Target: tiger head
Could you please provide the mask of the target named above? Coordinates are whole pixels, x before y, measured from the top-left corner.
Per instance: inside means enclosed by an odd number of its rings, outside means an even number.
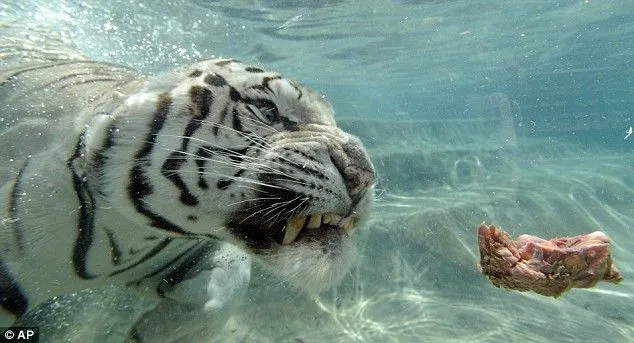
[[[144,137],[138,137],[138,132],[118,133],[143,142],[132,157],[123,194],[152,226],[182,234],[204,235],[229,239],[251,252],[273,271],[293,284],[308,291],[319,291],[340,280],[347,271],[354,255],[353,230],[368,214],[373,195],[374,168],[365,149],[357,138],[339,129],[336,124],[332,108],[324,97],[278,74],[230,60],[216,59],[196,63],[168,76],[149,81],[142,91],[130,97],[117,113],[118,121],[139,121],[150,132]],[[151,116],[136,120],[135,113],[152,111]]]

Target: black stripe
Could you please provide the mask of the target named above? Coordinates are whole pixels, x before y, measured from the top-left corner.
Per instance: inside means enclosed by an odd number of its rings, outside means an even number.
[[[235,62],[239,62],[236,60],[231,59],[227,60],[222,60],[215,63],[218,66],[224,66]]]
[[[180,194],[179,198],[180,202],[187,206],[195,206],[199,204],[199,201],[197,197],[189,191],[189,189],[177,171],[186,161],[186,154],[181,151],[176,151],[171,153],[161,168],[161,174],[176,186],[180,190]]]
[[[86,258],[88,252],[92,244],[94,225],[94,199],[86,182],[84,173],[78,170],[74,164],[75,160],[81,159],[83,154],[84,132],[79,139],[74,152],[67,164],[72,176],[73,187],[80,204],[77,227],[78,232],[73,251],[72,261],[75,272],[81,279],[93,279],[98,276],[91,274],[87,271]]]
[[[283,124],[284,129],[287,131],[298,131],[300,128],[297,122],[289,119],[290,118],[285,117],[281,117],[281,120]]]
[[[113,272],[108,276],[114,276],[120,274],[138,266],[150,259],[158,254],[172,242],[172,238],[168,237],[163,239],[146,254],[140,259],[134,263],[122,269]]]
[[[178,284],[183,281],[189,272],[206,256],[209,251],[209,243],[195,249],[186,249],[189,253],[187,257],[178,265],[173,267],[171,271],[161,279],[161,281],[155,290],[160,297],[164,297],[166,292],[169,292],[173,286]]]
[[[271,93],[271,90],[268,88],[267,88],[260,84],[256,85],[254,85],[249,87],[248,89],[253,89],[264,92],[269,93]]]
[[[21,192],[22,178],[25,170],[30,160],[28,157],[23,164],[15,178],[15,180],[11,192],[11,196],[8,203],[8,208],[12,225],[13,225],[16,243],[18,247],[19,251],[24,250],[23,234],[20,222],[18,219],[19,218],[18,209],[18,204],[21,197]]]
[[[148,177],[145,174],[145,169],[150,167],[151,163],[149,158],[155,143],[157,135],[160,132],[169,113],[172,102],[171,96],[167,93],[162,93],[158,98],[157,107],[150,125],[150,130],[145,138],[145,142],[135,155],[135,164],[130,171],[129,177],[128,196],[132,201],[136,211],[148,218],[151,226],[164,230],[183,235],[189,235],[189,233],[161,216],[148,209],[143,199],[147,196],[153,193],[153,188]]]
[[[111,259],[112,265],[117,266],[122,262],[121,259],[122,253],[120,248],[117,242],[116,242],[114,234],[108,229],[104,227],[104,231],[106,232],[111,249]]]
[[[96,151],[90,160],[92,171],[100,176],[105,176],[105,165],[108,158],[106,154],[108,150],[115,146],[115,134],[117,131],[117,127],[112,123],[107,130],[107,135],[100,149]],[[98,187],[97,192],[105,196],[104,184],[94,185]],[[100,177],[99,180],[104,180],[104,178]],[[104,115],[104,113],[100,113],[99,115]]]
[[[200,126],[200,120],[204,120],[208,117],[213,100],[213,96],[212,92],[208,89],[200,86],[194,86],[190,88],[189,94],[191,102],[199,109],[197,121],[195,121],[196,125],[191,128],[192,132],[189,136]],[[192,123],[190,120],[190,126]]]
[[[242,149],[222,149],[209,146],[201,146],[196,153],[196,157],[195,162],[197,166],[199,176],[199,180],[198,184],[201,189],[208,189],[208,184],[204,178],[205,172],[205,164],[215,155],[227,155],[233,163],[239,163],[243,161],[242,155],[243,157],[250,147],[256,143],[252,142],[248,146]],[[232,181],[228,181],[226,179],[218,181],[217,186],[220,189],[226,189]],[[240,170],[233,176],[240,176],[245,170]]]
[[[241,176],[245,171],[245,169],[240,169],[239,171],[234,174],[233,178],[229,179],[222,179],[217,182],[217,188],[221,190],[223,190],[227,188],[234,182],[235,182],[235,178],[237,178]]]
[[[204,82],[210,85],[218,87],[222,87],[228,85],[228,83],[224,77],[215,73],[209,73],[203,80]]]
[[[216,187],[220,190],[224,190],[229,187],[229,185],[234,181],[230,179],[222,179],[218,181]]]
[[[302,151],[297,149],[293,149],[286,147],[282,149],[285,151],[291,152],[297,154],[298,154],[304,158],[316,163],[317,163],[321,162],[314,157],[310,155],[309,155]]]
[[[149,273],[136,280],[127,283],[127,285],[136,285],[140,284],[141,281],[151,278],[163,272],[177,261],[181,259],[184,255],[188,254],[191,251],[192,247],[186,249],[182,249],[182,252],[172,259],[165,264],[161,266]]]
[[[273,93],[274,93],[272,89],[270,88],[269,83],[274,80],[279,80],[283,78],[280,76],[274,76],[272,77],[264,77],[262,81],[262,85],[272,92]]]
[[[285,152],[283,155],[285,159],[278,161],[280,162],[294,167],[298,170],[301,170],[306,172],[312,176],[314,176],[322,180],[329,180],[329,178],[322,172],[318,170],[301,164],[293,161],[291,158],[291,154],[297,154],[309,160],[315,162],[319,162],[315,158],[297,149],[283,148]]]
[[[244,69],[246,70],[244,71],[255,73],[262,73],[265,71],[261,69],[256,67],[248,67]]]
[[[231,101],[235,104],[235,103],[244,101],[243,100],[243,99],[239,92],[233,87],[230,87],[229,93]],[[225,119],[228,112],[229,104],[231,103],[228,103],[225,108],[221,111],[217,124],[224,124]],[[217,136],[219,128],[218,125],[217,125],[212,128],[213,135]],[[226,85],[226,80],[222,79],[224,82]],[[234,111],[235,113],[235,109],[234,107]],[[220,77],[219,75],[216,76]],[[212,74],[215,75],[217,74]]]
[[[241,95],[234,87],[230,87],[230,99],[235,103],[240,102],[243,100]]]
[[[184,136],[181,145],[180,151],[176,151],[171,153],[161,168],[161,173],[179,189],[181,193],[179,199],[184,205],[191,206],[196,206],[199,202],[198,198],[190,192],[186,184],[177,172],[186,161],[188,147],[190,139],[200,127],[203,120],[208,117],[213,100],[213,94],[209,89],[198,86],[192,86],[189,93],[191,102],[193,103],[198,111],[193,115],[185,129]]]
[[[228,104],[221,112],[219,117],[218,122],[212,129],[214,136],[217,136],[218,134],[219,126],[224,124],[224,122],[228,112]]]
[[[198,187],[204,190],[205,190],[209,188],[209,186],[206,180],[202,176],[199,176]],[[201,169],[199,166],[199,170]]]
[[[2,259],[0,259],[0,306],[17,317],[19,317],[28,311],[28,300],[6,265],[4,263]]]
[[[232,113],[233,117],[232,120],[232,124],[233,124],[232,128],[239,132],[245,132],[243,129],[241,122],[239,118],[239,114],[236,108],[235,110],[235,107]]]
[[[205,165],[208,160],[213,156],[214,152],[220,151],[219,149],[212,147],[204,146],[199,148],[196,154],[195,162],[197,166],[199,179],[198,184],[200,188],[205,190],[209,188],[208,184],[204,178],[205,169]]]
[[[303,96],[303,92],[300,86],[293,81],[289,81],[289,84],[299,93],[297,99],[298,100],[300,100],[302,97]]]

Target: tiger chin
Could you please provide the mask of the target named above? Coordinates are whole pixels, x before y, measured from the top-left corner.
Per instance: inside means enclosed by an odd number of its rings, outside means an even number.
[[[360,140],[336,127],[333,110],[323,96],[275,73],[229,59],[206,59],[162,76],[147,77],[121,65],[47,56],[41,59],[24,60],[0,68],[0,109],[4,117],[0,129],[3,145],[1,190],[3,216],[0,237],[0,312],[8,323],[52,296],[110,283],[123,284],[159,300],[158,305],[131,324],[126,341],[150,342],[205,339],[217,332],[244,293],[250,279],[251,257],[260,262],[286,282],[309,292],[319,292],[340,281],[355,258],[354,230],[367,218],[373,199],[374,168]]]

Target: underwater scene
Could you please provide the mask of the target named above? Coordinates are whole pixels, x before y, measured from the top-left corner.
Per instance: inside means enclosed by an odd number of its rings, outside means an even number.
[[[634,32],[634,2],[585,0],[535,1],[345,0],[145,1],[137,0],[0,1],[0,64],[8,64],[8,48],[27,42],[34,51],[46,45],[38,36],[73,46],[91,60],[123,65],[148,75],[157,75],[208,57],[234,58],[247,64],[275,71],[323,94],[334,110],[337,126],[359,138],[375,168],[371,215],[350,233],[357,251],[349,270],[332,288],[306,293],[254,259],[246,293],[218,323],[206,342],[634,342]],[[40,327],[40,342],[122,342],[133,323],[156,303],[122,286],[102,285],[56,297],[22,315],[15,325]],[[537,262],[551,258],[581,267],[585,279],[555,292],[549,287],[554,270],[535,272]],[[484,232],[478,228],[484,221],[508,233],[518,247],[486,252]],[[490,258],[505,261],[507,251],[516,255],[512,269],[487,269]],[[600,275],[592,266],[595,255],[601,255]],[[1,279],[0,290],[7,294],[9,280]],[[569,236],[552,244],[542,241]],[[584,236],[600,230],[605,236]],[[567,244],[569,255],[559,251]]]

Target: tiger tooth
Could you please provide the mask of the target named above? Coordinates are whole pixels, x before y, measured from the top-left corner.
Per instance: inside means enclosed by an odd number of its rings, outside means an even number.
[[[348,218],[344,218],[339,224],[340,227],[347,233],[351,233],[353,229],[354,221],[352,217],[346,217]]]
[[[332,219],[331,224],[334,225],[339,225],[339,224],[343,218],[339,215],[332,213]]]
[[[282,244],[287,245],[293,242],[297,237],[301,231],[307,219],[306,216],[294,216],[287,220],[286,230],[284,235]]]
[[[316,215],[314,215],[310,216],[308,223],[306,226],[307,228],[312,229],[320,228],[322,220],[322,215],[320,214]]]
[[[332,214],[331,213],[327,213],[322,216],[322,222],[325,224],[330,224],[332,223],[334,218]]]

